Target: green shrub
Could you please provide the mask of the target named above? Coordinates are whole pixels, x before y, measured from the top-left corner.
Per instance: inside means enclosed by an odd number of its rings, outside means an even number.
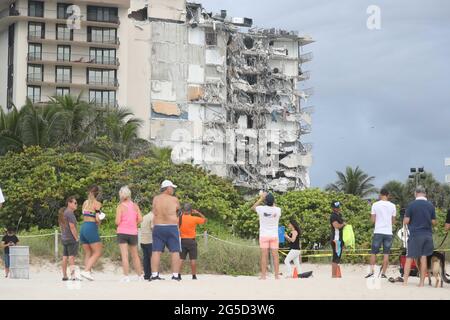
[[[188,165],[175,165],[169,162],[145,157],[118,162],[92,162],[80,153],[64,153],[56,149],[42,149],[38,147],[30,147],[19,153],[9,153],[0,159],[0,179],[3,192],[7,200],[0,211],[0,220],[3,227],[16,225],[22,216],[21,229],[27,230],[34,226],[41,228],[51,228],[57,225],[57,210],[63,206],[66,198],[71,195],[78,195],[79,208],[76,214],[79,218],[81,214],[81,205],[86,198],[86,193],[89,186],[95,183],[102,187],[103,209],[108,218],[100,229],[109,233],[115,229],[114,221],[115,211],[118,201],[118,191],[122,185],[129,185],[135,200],[140,206],[143,213],[147,213],[151,208],[152,198],[159,193],[160,183],[165,179],[170,179],[178,185],[177,194],[181,202],[189,202],[209,217],[225,221],[231,221],[234,209],[243,203],[243,199],[229,181],[207,173],[199,167]]]

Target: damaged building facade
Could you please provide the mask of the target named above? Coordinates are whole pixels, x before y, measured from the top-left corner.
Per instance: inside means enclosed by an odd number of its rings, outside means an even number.
[[[303,51],[305,46],[313,42],[311,38],[282,30],[252,28],[252,20],[248,18],[230,18],[223,9],[219,14],[208,13],[200,4],[186,2],[182,0],[148,1],[132,1],[130,17],[130,43],[137,43],[143,46],[130,51],[130,67],[136,69],[136,73],[130,71],[130,76],[137,75],[141,79],[128,96],[136,98],[136,104],[130,103],[131,107],[144,103],[138,110],[149,110],[141,117],[149,119],[143,135],[159,146],[172,148],[172,160],[176,163],[187,163],[198,164],[217,175],[231,178],[235,185],[258,189],[264,188],[279,191],[309,188],[309,168],[312,162],[311,147],[303,138],[311,131],[311,107],[305,106],[313,89],[301,89],[309,78],[309,72],[303,70],[304,64],[312,59],[312,53]]]
[[[282,30],[254,28],[252,19],[229,17],[225,9],[217,14],[209,13],[199,4],[175,0],[8,0],[0,2],[0,51],[5,58],[0,63],[0,105],[9,111],[14,105],[20,108],[29,99],[36,104],[48,102],[51,96],[71,94],[95,104],[126,107],[144,122],[139,135],[159,146],[172,147],[172,160],[176,163],[190,163],[199,165],[220,176],[229,177],[236,185],[282,191],[309,187],[309,169],[312,161],[310,144],[305,143],[304,138],[311,130],[311,108],[306,106],[313,89],[305,89],[309,75],[303,65],[312,59],[312,54],[304,50],[305,46],[313,42],[311,38]],[[75,28],[69,27],[68,20],[77,22]]]

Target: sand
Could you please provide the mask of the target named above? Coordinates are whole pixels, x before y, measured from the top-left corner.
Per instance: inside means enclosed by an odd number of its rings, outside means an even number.
[[[434,288],[427,285],[422,288],[417,287],[418,278],[412,276],[409,286],[405,287],[400,283],[391,284],[385,279],[369,281],[363,278],[367,273],[367,266],[355,265],[342,265],[343,279],[330,279],[330,265],[315,265],[303,264],[303,271],[313,271],[313,277],[306,279],[288,279],[274,280],[272,276],[267,280],[260,280],[256,277],[247,276],[199,275],[197,282],[186,275],[181,282],[171,281],[169,275],[162,275],[167,279],[163,281],[144,282],[134,281],[127,283],[120,283],[121,275],[120,269],[110,264],[106,265],[103,271],[94,273],[95,281],[69,282],[62,282],[60,273],[56,265],[49,264],[30,267],[30,280],[0,279],[0,300],[31,299],[54,299],[59,300],[88,299],[165,299],[178,300],[229,299],[244,300],[255,299],[260,300],[273,299],[277,300],[334,299],[368,299],[372,300],[399,299],[450,299],[450,285],[444,283],[444,288]],[[398,277],[399,273],[397,267],[390,267],[388,276]]]

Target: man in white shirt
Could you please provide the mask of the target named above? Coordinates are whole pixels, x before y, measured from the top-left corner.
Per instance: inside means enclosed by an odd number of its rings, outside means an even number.
[[[279,261],[278,250],[279,246],[278,231],[278,225],[281,214],[281,208],[274,206],[275,201],[274,196],[270,193],[263,192],[257,202],[252,206],[252,210],[256,211],[258,215],[260,228],[259,229],[259,239],[261,251],[261,279],[266,279],[267,265],[269,251],[270,249],[273,257],[274,265],[275,279],[279,279]],[[264,201],[266,205],[259,205]]]
[[[384,256],[383,260],[383,264],[381,272],[381,277],[386,278],[385,274],[389,263],[389,256],[392,244],[393,237],[392,234],[392,226],[395,222],[396,211],[396,207],[392,202],[388,201],[389,193],[384,187],[380,192],[380,200],[376,202],[372,205],[371,220],[375,225],[372,243],[370,265],[371,263],[371,272],[365,277],[368,278],[374,276],[374,268],[376,261],[376,255],[379,253],[381,245],[383,245],[383,252]]]
[[[1,209],[2,205],[5,201],[1,188],[0,189],[0,207]]]

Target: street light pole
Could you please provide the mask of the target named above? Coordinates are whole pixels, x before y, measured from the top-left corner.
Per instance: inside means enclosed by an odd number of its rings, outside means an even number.
[[[410,168],[410,172],[409,179],[414,180],[415,184],[415,186],[416,188],[419,184],[420,179],[425,178],[424,173],[425,175],[424,167],[422,166],[423,167],[414,168]]]

